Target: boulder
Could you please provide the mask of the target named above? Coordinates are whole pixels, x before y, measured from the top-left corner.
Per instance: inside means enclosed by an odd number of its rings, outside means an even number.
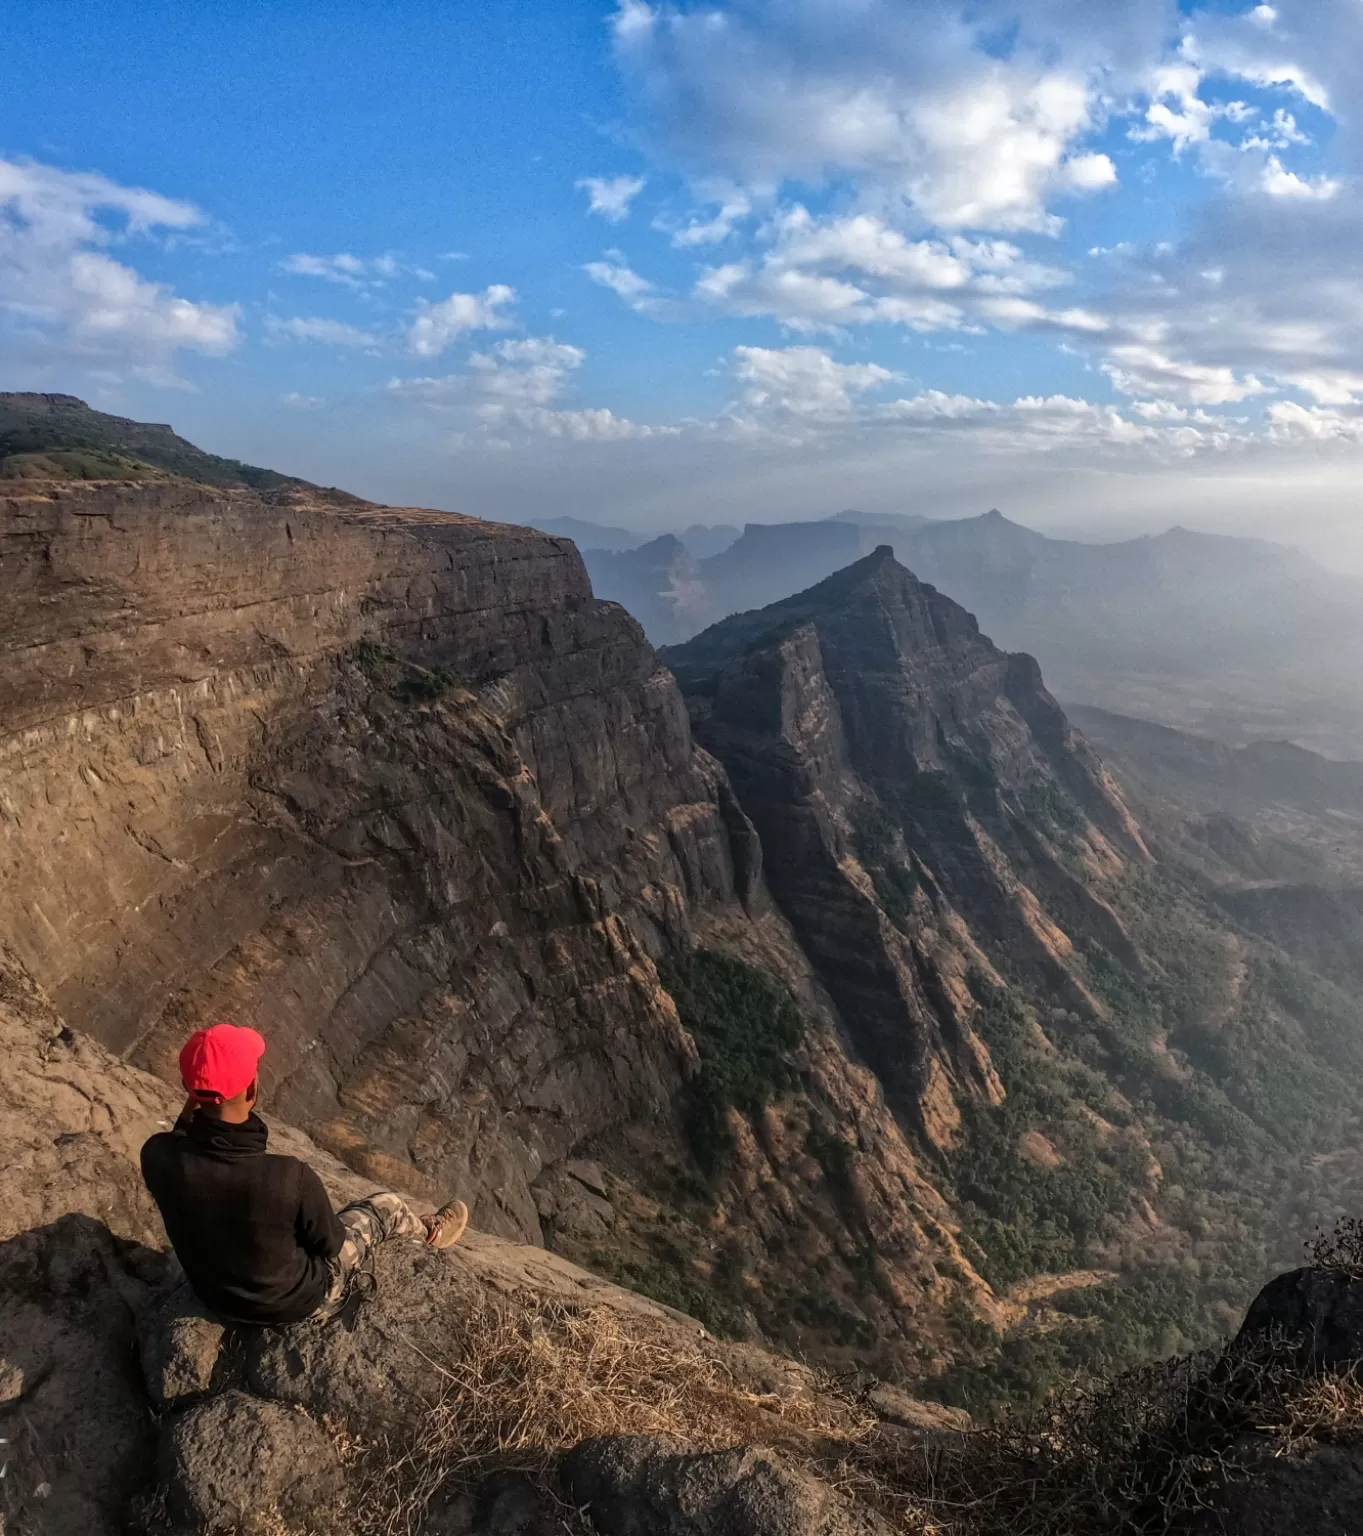
[[[750,1447],[705,1453],[688,1453],[661,1436],[611,1436],[585,1441],[564,1458],[562,1479],[572,1502],[585,1507],[601,1536],[891,1536],[891,1527],[873,1513],[852,1507],[829,1486],[796,1469],[772,1450]]]
[[[336,1451],[328,1435],[302,1411],[259,1400],[235,1389],[202,1402],[174,1420],[162,1440],[161,1473],[170,1517],[197,1536],[215,1536],[218,1532],[265,1536],[282,1521],[306,1518],[308,1529],[316,1529],[341,1490]]]
[[[886,1383],[879,1383],[867,1393],[867,1401],[884,1422],[909,1430],[932,1432],[965,1431],[971,1429],[971,1417],[965,1410],[913,1397],[901,1389]]]
[[[421,1536],[564,1536],[565,1525],[541,1489],[526,1475],[518,1473],[499,1473],[489,1478],[478,1490],[461,1493],[446,1506],[431,1511],[421,1529]]]
[[[0,1530],[19,1536],[38,1531],[57,1536],[120,1536],[127,1501],[152,1467],[156,1436],[134,1365],[134,1314],[146,1291],[138,1276],[143,1256],[91,1218],[73,1214],[0,1243],[0,1434],[8,1443],[0,1448],[5,1474],[0,1484]]]
[[[399,1240],[381,1245],[373,1257],[377,1286],[349,1320],[345,1315],[323,1322],[309,1320],[289,1328],[262,1330],[246,1341],[246,1376],[250,1389],[263,1397],[304,1407],[319,1417],[331,1417],[368,1432],[399,1430],[410,1409],[424,1405],[440,1382],[434,1361],[442,1365],[460,1356],[463,1319],[473,1307],[483,1304],[486,1292],[457,1250],[440,1254],[416,1242]]]
[[[1305,1267],[1279,1275],[1265,1285],[1251,1305],[1235,1341],[1238,1346],[1273,1335],[1298,1342],[1302,1352],[1302,1364],[1320,1368],[1335,1368],[1363,1361],[1363,1280],[1342,1272]]]
[[[1223,1459],[1225,1486],[1191,1528],[1199,1536],[1357,1536],[1363,1529],[1363,1446],[1305,1441],[1286,1449],[1278,1437],[1250,1435],[1243,1438]]]
[[[153,1404],[159,1408],[181,1404],[210,1390],[226,1328],[204,1307],[183,1279],[156,1295],[139,1319],[138,1334],[139,1351],[144,1379]]]

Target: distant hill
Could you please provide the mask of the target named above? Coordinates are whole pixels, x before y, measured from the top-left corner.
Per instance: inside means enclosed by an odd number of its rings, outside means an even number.
[[[631,550],[649,542],[651,535],[612,525],[602,525],[568,516],[556,516],[542,518],[526,519],[525,524],[557,537],[570,538],[581,550],[592,549],[614,551]]]
[[[709,602],[700,579],[700,564],[675,535],[667,534],[633,549],[584,548],[580,549],[596,594],[621,603],[637,618],[655,644],[668,644],[686,639],[709,620]]]
[[[86,402],[67,394],[0,393],[0,479],[151,480],[172,478],[221,487],[244,486],[261,491],[282,490],[322,491],[308,481],[205,452],[176,434],[170,425],[143,423],[93,410]],[[327,500],[358,501],[347,493],[328,488]]]
[[[1334,757],[1363,757],[1363,582],[1326,571],[1297,550],[1255,539],[1212,535],[1175,527],[1160,535],[1106,544],[1051,539],[994,512],[975,518],[926,524],[894,539],[897,555],[919,575],[967,606],[998,644],[1037,656],[1055,693],[1068,703],[1093,704],[1238,744],[1284,737]]]
[[[1091,706],[1069,706],[1069,716],[1141,797],[1174,800],[1196,811],[1255,812],[1272,805],[1363,816],[1363,763],[1334,761],[1285,741],[1259,741],[1239,748],[1218,741]]]

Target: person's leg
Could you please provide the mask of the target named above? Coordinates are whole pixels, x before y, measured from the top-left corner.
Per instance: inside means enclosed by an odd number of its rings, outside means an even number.
[[[356,1224],[366,1230],[368,1245],[401,1236],[425,1239],[428,1231],[427,1223],[397,1194],[387,1191],[377,1191],[343,1208],[339,1214],[340,1220],[350,1226],[346,1216],[350,1213]]]
[[[347,1233],[340,1252],[332,1262],[332,1275],[326,1296],[313,1318],[323,1321],[335,1315],[343,1306],[352,1277],[378,1243],[401,1236],[425,1239],[429,1230],[426,1222],[412,1210],[400,1196],[388,1191],[378,1191],[344,1207],[337,1215]]]

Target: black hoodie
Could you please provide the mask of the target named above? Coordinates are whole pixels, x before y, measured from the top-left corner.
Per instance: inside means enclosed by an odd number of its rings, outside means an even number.
[[[323,1301],[330,1279],[328,1260],[338,1255],[346,1234],[315,1171],[296,1158],[267,1153],[267,1125],[253,1113],[245,1123],[231,1125],[198,1113],[169,1132],[153,1135],[141,1149],[143,1179],[159,1207],[170,1242],[198,1299],[225,1321],[257,1325],[287,1325],[308,1317]]]

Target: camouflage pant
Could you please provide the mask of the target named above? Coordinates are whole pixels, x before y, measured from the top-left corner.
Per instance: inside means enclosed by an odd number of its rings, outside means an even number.
[[[427,1226],[399,1195],[390,1192],[378,1191],[346,1206],[337,1214],[347,1233],[340,1253],[331,1262],[332,1276],[325,1298],[313,1317],[319,1321],[326,1321],[341,1311],[356,1273],[377,1244],[396,1237],[427,1238]]]

